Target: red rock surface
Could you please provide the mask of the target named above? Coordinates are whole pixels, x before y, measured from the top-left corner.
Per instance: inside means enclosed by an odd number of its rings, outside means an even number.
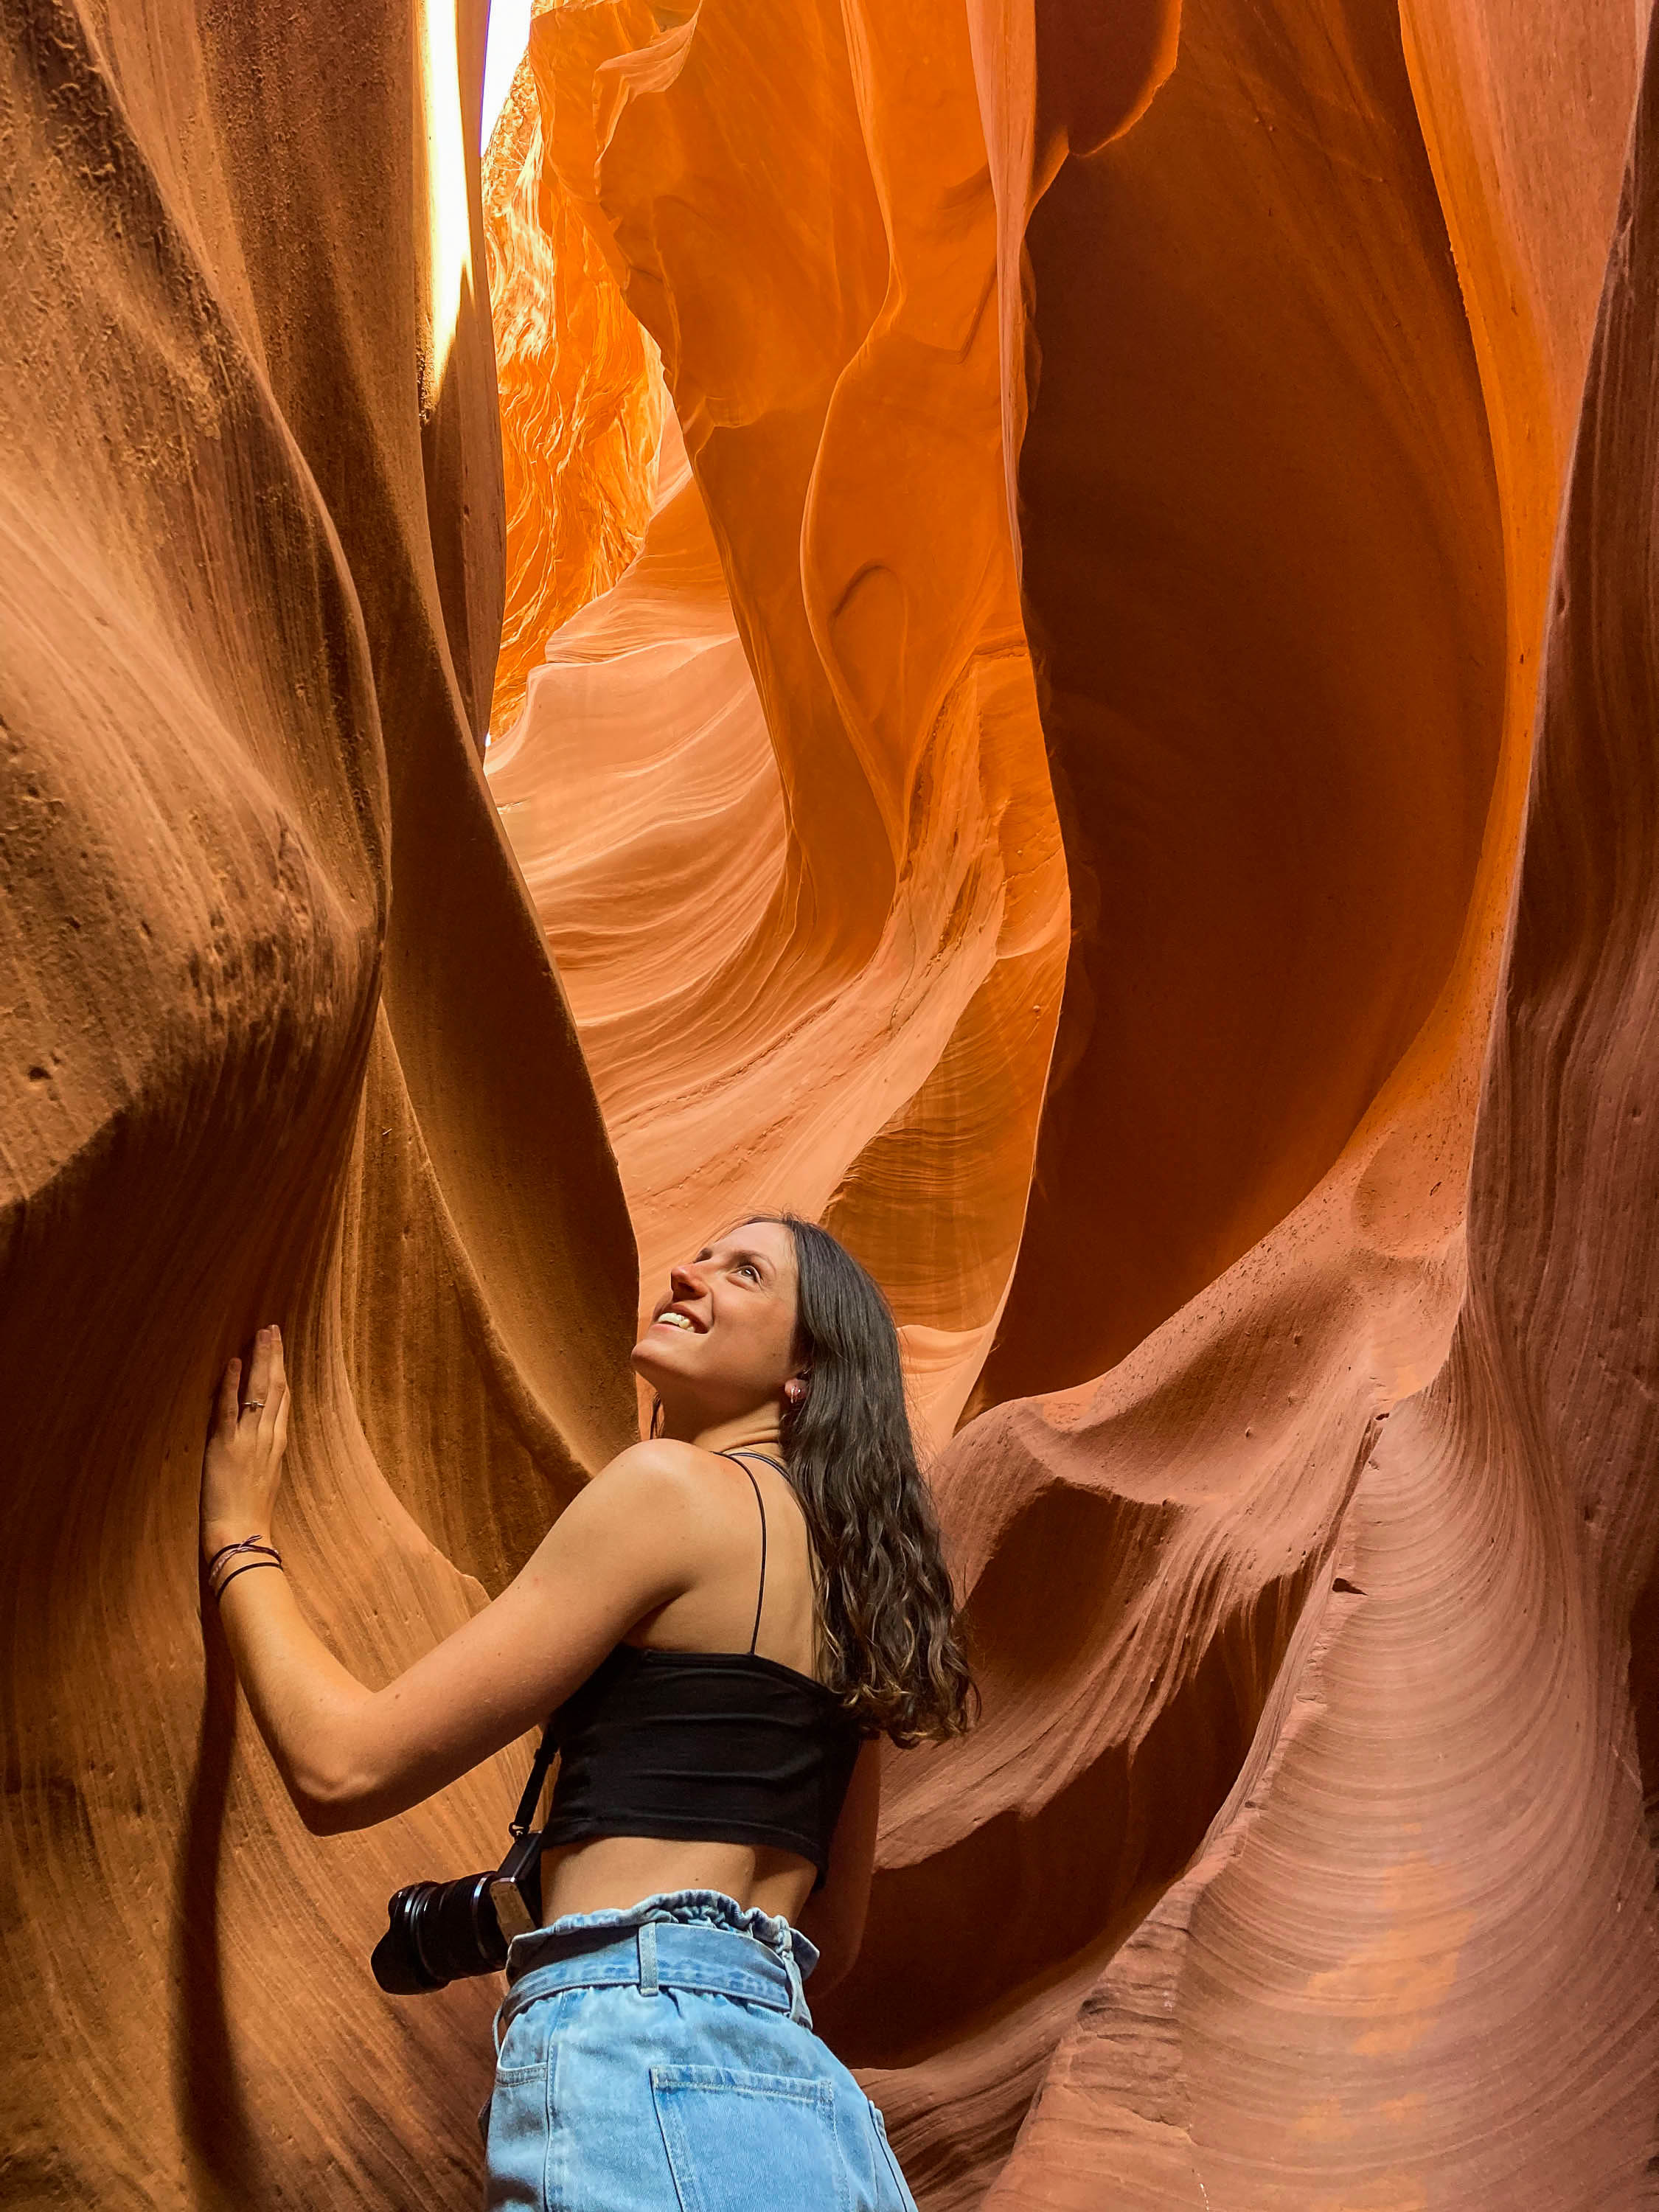
[[[390,2004],[363,1965],[395,1882],[477,1864],[506,1812],[513,1760],[360,1838],[307,1838],[237,1707],[196,1588],[191,1507],[206,1389],[230,1339],[280,1310],[301,1379],[289,1548],[304,1600],[349,1661],[379,1679],[479,1601],[635,1419],[625,1364],[637,1279],[725,1210],[783,1199],[826,1212],[891,1288],[935,1437],[938,1484],[985,1680],[985,1723],[963,1746],[894,1758],[866,1954],[822,2021],[882,2101],[923,2204],[1281,2212],[1602,2212],[1651,2203],[1659,2021],[1650,1804],[1659,1795],[1653,1195],[1659,1176],[1659,811],[1653,499],[1659,460],[1659,84],[1636,115],[1645,13],[1524,0],[1188,0],[1179,32],[1163,5],[652,9],[629,0],[547,10],[479,177],[483,10],[24,0],[8,23],[0,113],[4,924],[0,1371],[7,1617],[4,2191],[20,2205],[459,2205],[474,2201],[489,1990]]]
[[[468,2203],[477,2194],[476,2089],[492,2000],[475,1986],[427,2013],[378,2002],[363,1958],[397,1882],[471,1864],[508,1814],[511,1774],[485,1771],[413,1815],[324,1851],[306,1838],[233,1694],[223,1645],[201,1621],[193,1524],[204,1405],[228,1343],[279,1311],[306,1381],[295,1427],[289,1561],[321,1629],[370,1679],[383,1680],[480,1601],[579,1478],[633,1432],[626,1359],[636,1293],[627,1216],[561,991],[498,829],[477,759],[502,593],[500,480],[489,327],[453,237],[429,219],[428,183],[464,146],[482,65],[482,11],[462,21],[469,90],[404,7],[203,11],[172,0],[106,12],[39,0],[8,19],[0,130],[0,507],[4,526],[4,1222],[0,1369],[7,1638],[4,2196],[18,2206]]]
[[[920,1397],[947,1435],[981,1364],[1017,1253],[1069,929],[1064,870],[1008,532],[995,191],[987,166],[968,18],[951,0],[895,16],[823,5],[754,15],[714,9],[665,32],[640,0],[538,15],[528,56],[560,203],[577,205],[656,343],[692,473],[669,467],[639,568],[557,635],[491,755],[490,778],[567,986],[628,1192],[647,1286],[674,1254],[744,1206],[787,1203],[826,1218],[878,1268],[908,1331]],[[755,148],[789,144],[795,173],[787,199]],[[514,559],[533,564],[542,541],[525,532]],[[496,173],[519,158],[498,140]]]

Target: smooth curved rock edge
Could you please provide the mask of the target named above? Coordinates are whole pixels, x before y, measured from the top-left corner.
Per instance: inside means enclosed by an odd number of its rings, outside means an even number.
[[[1196,0],[1172,79],[1170,16],[980,1],[896,20],[827,6],[755,19],[708,1],[667,33],[622,3],[544,17],[510,126],[554,123],[537,187],[595,297],[609,280],[661,349],[660,373],[613,302],[580,347],[520,295],[503,382],[520,377],[509,574],[475,170],[470,258],[429,215],[434,178],[472,142],[483,17],[21,0],[0,94],[6,989],[0,1417],[9,1669],[6,2187],[20,2203],[423,2204],[471,2202],[489,1992],[388,2004],[363,1959],[394,1882],[477,1860],[505,1814],[513,1760],[384,1831],[319,1844],[299,1829],[198,1624],[191,1499],[206,1392],[227,1341],[280,1309],[304,1380],[290,1536],[296,1581],[354,1663],[394,1670],[513,1567],[550,1512],[629,1431],[635,1241],[653,1265],[697,1212],[762,1186],[833,1210],[891,1281],[940,1432],[969,1392],[984,1407],[937,1469],[988,1691],[985,1727],[963,1747],[896,1761],[869,1944],[822,2023],[883,2102],[927,2207],[1604,2208],[1650,2203],[1655,2127],[1655,332],[1659,284],[1651,77],[1626,163],[1638,52],[1629,20],[1470,1]],[[518,178],[492,179],[491,248],[522,279],[541,248]],[[744,196],[732,149],[787,145],[797,201]],[[481,775],[497,636],[510,606],[506,681],[526,684]],[[671,958],[623,896],[630,882],[675,917]],[[519,550],[567,530],[574,583]],[[933,394],[921,426],[884,444],[867,428]]]

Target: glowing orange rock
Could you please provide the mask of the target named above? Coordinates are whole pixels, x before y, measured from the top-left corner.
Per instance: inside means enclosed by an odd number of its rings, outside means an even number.
[[[352,1664],[378,1679],[465,1615],[633,1424],[623,1355],[647,1262],[757,1199],[823,1207],[892,1287],[936,1431],[979,1395],[937,1471],[987,1695],[975,1737],[893,1760],[866,1955],[820,2019],[882,2100],[927,2206],[1595,2212],[1647,2201],[1659,2043],[1650,1805],[1659,1792],[1652,1300],[1659,850],[1652,489],[1659,419],[1659,209],[1651,78],[1623,192],[1638,27],[1620,11],[1194,0],[1173,82],[1169,9],[715,4],[673,21],[637,0],[545,12],[489,179],[510,502],[504,564],[477,173],[478,8],[101,11],[30,0],[5,40],[0,256],[5,907],[0,1345],[6,1603],[7,2182],[31,2203],[471,2203],[490,1990],[389,2006],[362,1966],[394,1883],[479,1863],[511,1801],[508,1759],[382,1832],[325,1843],[302,1834],[198,1623],[192,1505],[204,1400],[228,1336],[280,1310],[301,1382],[289,1547],[301,1596]]]
[[[550,642],[548,667],[532,674],[524,715],[491,752],[491,780],[567,982],[629,1197],[646,1278],[745,1206],[792,1204],[827,1216],[886,1283],[910,1343],[920,1405],[947,1432],[981,1363],[1016,1253],[1067,941],[1066,889],[1029,656],[1018,614],[1003,465],[996,216],[966,21],[948,5],[900,20],[805,6],[753,20],[708,9],[669,32],[627,3],[538,15],[530,51],[552,162],[658,343],[695,478],[661,507],[637,572]],[[787,143],[795,175],[787,203],[748,149]],[[615,836],[596,836],[619,790],[628,794]],[[714,604],[714,547],[729,603]]]
[[[626,1212],[557,983],[499,831],[477,762],[501,601],[494,377],[465,221],[466,78],[475,120],[483,21],[404,8],[112,10],[47,5],[10,18],[0,46],[0,480],[5,984],[0,1000],[0,1485],[9,1654],[4,1703],[6,2192],[20,2204],[470,2202],[476,2197],[475,2081],[488,2052],[489,1991],[476,1988],[422,2015],[380,2002],[362,1964],[392,1885],[473,1862],[507,1816],[515,1761],[496,1761],[406,1820],[326,1850],[306,1836],[235,1700],[222,1641],[200,1611],[194,1524],[204,1411],[218,1362],[262,1317],[280,1314],[301,1379],[285,1546],[302,1603],[368,1679],[383,1680],[471,1612],[580,1480],[634,1430],[625,1364],[636,1293]]]
[[[505,606],[490,722],[499,732],[520,713],[528,672],[540,659],[550,631],[609,587],[638,550],[648,517],[665,401],[656,350],[623,302],[615,280],[545,157],[540,117],[527,72],[522,71],[495,131],[485,165],[483,201],[500,399],[507,524]]]
[[[1651,526],[1641,466],[1654,402],[1652,177],[1638,164],[1626,222],[1613,222],[1633,58],[1626,26],[1606,21],[1571,51],[1599,102],[1564,112],[1538,68],[1544,28],[1443,17],[1407,71],[1389,36],[1334,38],[1329,9],[1189,10],[1176,80],[1139,131],[1091,169],[1066,171],[1032,226],[1042,382],[1026,448],[1026,581],[1049,662],[1079,929],[1032,1215],[989,1389],[1079,1380],[1060,1395],[1001,1407],[959,1436],[942,1469],[990,1690],[986,1728],[960,1752],[897,1766],[872,1944],[830,2023],[866,2061],[932,2201],[1025,2206],[1595,2205],[1641,2201],[1656,2063],[1650,1862],[1632,1775],[1650,1725],[1652,1511],[1646,1419],[1590,1348],[1640,1328],[1648,1153],[1650,779],[1634,762],[1654,644],[1643,589]],[[1474,1130],[1528,773],[1546,568],[1608,234],[1616,244],[1553,624],[1518,936],[1478,1143]],[[950,1966],[924,1989],[901,1979],[908,1929],[922,1920]],[[1478,1205],[1467,1248],[1462,1218],[1472,1143]],[[1630,901],[1610,929],[1610,868]]]

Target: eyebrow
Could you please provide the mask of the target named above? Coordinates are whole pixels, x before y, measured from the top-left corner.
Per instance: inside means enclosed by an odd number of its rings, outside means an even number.
[[[774,1272],[774,1264],[761,1252],[737,1247],[728,1255],[732,1263],[736,1264],[747,1261],[757,1266],[766,1272]],[[714,1259],[715,1254],[706,1246],[696,1256],[696,1265]]]

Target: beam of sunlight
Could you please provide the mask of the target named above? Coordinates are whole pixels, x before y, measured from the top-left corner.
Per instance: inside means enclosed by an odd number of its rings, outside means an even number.
[[[526,50],[532,13],[532,0],[490,0],[482,115],[481,150],[488,146],[497,118],[509,93],[516,70]]]
[[[456,0],[421,0],[419,11],[422,109],[427,140],[427,170],[430,282],[428,336],[422,364],[423,416],[434,405],[455,336],[464,285],[471,274],[471,244],[459,70]]]

